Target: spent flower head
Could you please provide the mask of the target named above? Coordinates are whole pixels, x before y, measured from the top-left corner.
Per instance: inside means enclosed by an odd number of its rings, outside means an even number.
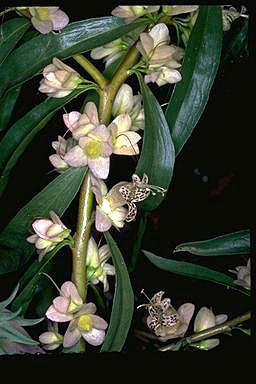
[[[32,224],[33,229],[35,233],[26,239],[30,243],[35,244],[35,246],[39,255],[39,261],[41,261],[44,255],[53,249],[54,249],[57,244],[61,242],[68,237],[71,231],[63,224],[58,216],[52,211],[49,213],[50,219],[44,218],[35,220]]]
[[[59,9],[59,7],[51,6],[53,7],[27,7],[31,15],[31,21],[35,29],[39,31],[40,33],[45,34],[49,33],[49,32],[63,29],[69,22],[69,18],[66,13]]]
[[[69,66],[63,63],[62,61],[55,57],[52,61],[52,64],[47,65],[43,70],[43,74],[44,78],[40,82],[39,91],[46,94],[50,97],[61,98],[66,96],[70,94],[78,85],[85,80],[74,70]]]

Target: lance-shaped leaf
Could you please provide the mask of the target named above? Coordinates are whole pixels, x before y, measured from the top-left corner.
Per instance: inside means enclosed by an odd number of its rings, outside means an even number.
[[[0,30],[0,66],[24,34],[31,24],[30,20],[23,18],[14,18],[12,19],[5,22],[5,23],[1,25]]]
[[[14,300],[11,305],[11,310],[14,311],[19,308],[21,311],[21,315],[24,315],[33,297],[37,290],[40,283],[40,279],[45,278],[42,273],[45,269],[54,256],[61,248],[70,243],[70,240],[66,239],[60,243],[50,252],[46,254],[43,258],[41,262],[35,260],[19,281],[20,292]]]
[[[140,26],[147,23],[146,21],[136,21],[130,24],[125,24],[121,18],[110,16],[97,18],[71,23],[61,30],[61,33],[40,35],[23,44],[14,51],[5,61],[0,70],[0,77],[1,81],[0,88],[0,96],[6,88],[22,83],[40,72],[47,65],[51,62],[53,57],[57,57],[60,59],[65,59],[75,54],[85,52],[114,40]]]
[[[40,192],[27,204],[21,209],[5,228],[0,235],[0,274],[15,271],[27,262],[35,249],[34,245],[27,242],[26,239],[30,234],[32,222],[39,217],[48,217],[50,211],[54,211],[58,216],[62,216],[76,195],[78,191],[87,170],[87,166],[80,168],[72,168],[59,175]]]
[[[86,86],[85,88],[76,90],[66,97],[60,99],[48,98],[42,103],[35,107],[13,125],[8,131],[0,143],[0,169],[4,168],[1,175],[0,192],[0,197],[5,189],[8,182],[8,179],[13,168],[16,164],[18,160],[34,138],[39,131],[45,127],[48,122],[54,115],[61,108],[67,103],[88,89]]]
[[[219,236],[214,238],[201,241],[183,243],[176,246],[174,252],[185,251],[195,255],[204,256],[218,256],[229,255],[246,254],[250,253],[250,230],[242,230],[235,232]]]
[[[142,148],[139,160],[136,168],[135,173],[142,177],[144,173],[148,176],[150,184],[168,189],[172,177],[174,165],[175,155],[174,147],[170,133],[170,131],[163,112],[157,100],[147,85],[145,84],[141,74],[137,74],[139,81],[143,99],[143,104],[145,116],[145,125]],[[145,210],[153,210],[159,205],[165,196],[159,193],[157,195],[149,197],[141,203],[140,202],[139,207]]]
[[[169,125],[177,156],[190,136],[203,112],[209,97],[209,93],[216,75],[220,60],[222,41],[222,21],[221,8],[218,6],[208,6],[202,5],[200,8],[195,25],[192,30],[181,69],[182,80],[176,84],[171,96],[165,115],[167,121]]]
[[[39,343],[31,338],[29,335],[27,336],[22,333],[14,326],[9,322],[5,321],[0,324],[0,339],[8,340],[10,342],[15,342],[28,345],[38,345]]]
[[[233,289],[237,290],[249,296],[249,293],[245,290],[233,283],[233,279],[224,273],[213,270],[206,267],[191,263],[187,262],[179,261],[174,260],[160,257],[150,252],[143,250],[143,252],[145,255],[154,265],[162,270],[177,274],[182,275],[193,278],[205,280],[229,287]]]
[[[127,336],[132,319],[134,304],[134,297],[127,269],[121,253],[115,242],[109,232],[105,232],[104,234],[112,255],[113,262],[115,267],[116,279],[115,291],[112,310],[111,317],[107,333],[100,352],[120,352],[123,346]]]
[[[21,88],[22,87],[18,85],[18,86],[12,88],[7,91],[1,99],[0,101],[1,105],[0,114],[0,131],[3,131],[7,126],[10,119],[12,115],[13,109],[20,94]]]

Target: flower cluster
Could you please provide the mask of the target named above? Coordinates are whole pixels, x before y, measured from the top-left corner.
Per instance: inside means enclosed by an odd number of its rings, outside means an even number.
[[[81,337],[87,342],[93,346],[97,346],[103,343],[105,336],[105,331],[108,325],[106,321],[100,317],[95,315],[96,307],[94,303],[90,303],[84,304],[75,286],[70,280],[61,285],[60,295],[54,299],[52,304],[46,312],[46,317],[50,320],[56,322],[70,322],[63,338],[58,333],[56,328],[44,333],[40,336],[40,340],[47,349],[47,344],[49,349],[55,349],[63,342],[63,347],[70,347],[74,345],[79,341]]]
[[[143,57],[142,61],[146,67],[147,74],[144,78],[146,83],[155,82],[160,86],[169,83],[178,83],[181,79],[181,73],[177,70],[181,65],[179,62],[184,55],[184,50],[181,48],[173,45],[169,45],[170,39],[168,27],[163,23],[158,23],[148,33],[144,32],[140,34],[140,40],[136,45],[137,49],[139,50]]]
[[[110,165],[110,154],[133,155],[139,153],[139,148],[137,143],[142,138],[135,130],[144,128],[144,112],[141,103],[140,95],[133,96],[130,86],[124,84],[120,89],[114,102],[114,115],[116,116],[108,127],[100,123],[96,106],[93,102],[88,102],[85,106],[83,113],[75,111],[70,112],[63,115],[63,119],[66,126],[72,134],[72,139],[65,140],[64,138],[60,137],[51,144],[56,151],[56,154],[50,156],[49,159],[58,172],[65,170],[69,167],[79,167],[87,165],[95,177],[102,179],[106,179],[108,177]]]
[[[32,224],[33,229],[35,233],[27,238],[26,240],[30,243],[34,244],[37,249],[39,256],[39,261],[41,261],[44,255],[54,249],[58,243],[62,242],[66,238],[70,235],[70,230],[63,224],[58,216],[52,211],[49,213],[50,219],[44,218],[35,220]]]

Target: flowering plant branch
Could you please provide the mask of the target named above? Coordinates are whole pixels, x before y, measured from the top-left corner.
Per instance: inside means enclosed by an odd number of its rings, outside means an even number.
[[[43,353],[54,350],[58,353],[81,352],[99,349],[104,352],[120,351],[128,347],[134,316],[142,320],[140,306],[148,313],[143,324],[150,332],[134,331],[135,334],[166,343],[170,338],[179,340],[157,349],[161,351],[182,349],[191,346],[207,350],[218,346],[219,340],[209,338],[250,320],[250,312],[227,321],[227,314],[215,316],[212,309],[202,306],[194,318],[194,334],[186,336],[197,307],[191,302],[183,303],[177,310],[161,289],[150,298],[145,294],[147,302],[134,307],[140,283],[146,281],[147,263],[140,272],[140,263],[151,262],[159,272],[169,273],[190,284],[191,278],[203,284],[207,281],[230,289],[246,300],[251,287],[249,250],[250,234],[247,228],[215,237],[175,245],[172,258],[160,257],[141,248],[146,247],[146,234],[157,210],[172,194],[171,184],[177,156],[189,139],[207,105],[209,95],[222,63],[223,34],[229,31],[236,20],[242,20],[241,26],[226,49],[225,58],[230,54],[233,58],[246,51],[248,16],[245,6],[238,10],[233,7],[207,6],[154,6],[119,6],[108,12],[112,15],[70,22],[71,17],[57,7],[11,7],[0,11],[3,20],[0,44],[0,129],[3,135],[0,143],[1,193],[4,206],[11,190],[11,175],[19,165],[19,159],[26,156],[26,150],[37,145],[35,180],[41,172],[41,148],[34,139],[43,128],[47,127],[57,131],[54,142],[50,132],[51,152],[48,157],[56,177],[35,196],[29,200],[3,228],[0,234],[0,275],[10,274],[19,281],[17,288],[0,305],[0,353]],[[181,250],[196,256],[229,257],[227,268],[223,272],[179,259]],[[48,327],[35,342],[21,326],[36,324],[39,320],[24,319],[27,311],[48,321]],[[29,85],[37,81],[38,92],[33,98],[32,108],[20,117],[18,104],[24,100],[25,85]],[[245,257],[239,264],[230,261],[232,257]],[[174,302],[178,292],[184,297],[184,292],[175,288],[173,295]],[[77,219],[69,224],[68,212]],[[130,158],[136,161],[128,172]],[[129,245],[125,245],[125,237],[130,235]],[[23,265],[25,272],[20,278],[20,269]],[[104,69],[97,65],[102,58]],[[59,120],[63,123],[62,132],[59,127]],[[73,261],[68,265],[69,253]],[[42,102],[42,93],[48,97]],[[115,163],[119,176],[115,176]],[[176,240],[172,225],[172,238]],[[137,280],[137,271],[141,277]]]

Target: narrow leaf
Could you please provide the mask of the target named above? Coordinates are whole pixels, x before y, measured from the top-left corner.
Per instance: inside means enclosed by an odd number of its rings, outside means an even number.
[[[107,333],[100,352],[120,352],[125,342],[128,333],[132,318],[134,305],[134,298],[128,272],[121,253],[115,242],[109,232],[105,232],[104,235],[110,249],[115,269],[116,284],[111,317]]]
[[[19,287],[19,283],[14,289],[10,296],[5,300],[1,302],[0,303],[0,311],[1,311],[12,302],[12,301],[16,295],[18,291]]]
[[[183,243],[176,246],[174,252],[185,251],[189,252],[189,253],[201,256],[218,256],[229,255],[246,254],[250,253],[250,230],[243,230],[219,236],[211,239],[200,241]]]
[[[48,122],[54,115],[58,111],[67,103],[82,93],[86,91],[86,89],[79,89],[64,98],[59,99],[49,98],[31,110],[23,117],[16,122],[8,131],[0,143],[0,168],[4,166],[0,179],[0,196],[2,195],[7,185],[10,174],[12,170],[21,156],[39,131],[45,127]]]
[[[17,86],[8,90],[5,94],[0,101],[1,105],[0,116],[0,131],[3,131],[7,126],[12,115],[13,110],[17,100],[20,94],[21,88],[21,86]]]
[[[206,6],[204,5],[200,7],[196,22],[191,33],[181,70],[182,80],[176,84],[171,96],[165,115],[169,125],[177,156],[190,136],[203,112],[208,100],[210,91],[218,69],[220,59],[222,42],[222,21],[221,8],[218,6]]]
[[[57,57],[60,59],[65,59],[70,57],[75,54],[85,52],[114,40],[140,26],[148,22],[142,21],[136,21],[126,25],[121,18],[110,16],[95,18],[71,23],[62,29],[61,33],[57,34],[42,34],[30,40],[19,47],[8,57],[0,70],[0,77],[1,81],[0,88],[0,96],[5,89],[21,83],[29,79],[40,72],[45,66],[51,63],[53,57]]]
[[[149,88],[144,82],[144,81],[140,73],[137,74],[142,94],[145,117],[145,126],[143,140],[143,144],[139,160],[136,168],[135,173],[142,177],[144,173],[148,176],[150,184],[168,189],[170,184],[173,172],[175,156],[174,146],[171,137],[169,128],[162,110],[157,100]],[[158,193],[157,195],[149,197],[138,206],[145,210],[153,210],[161,203],[164,198],[162,194]]]
[[[2,339],[10,341],[24,344],[29,345],[38,345],[39,343],[31,338],[27,336],[26,336],[15,328],[10,322],[4,322],[0,324],[0,339]]]
[[[71,242],[67,239],[57,245],[53,250],[44,256],[41,262],[35,260],[19,281],[20,288],[20,292],[17,296],[13,302],[11,306],[11,310],[14,311],[18,308],[22,309],[21,310],[21,315],[24,315],[40,283],[40,279],[45,278],[45,277],[42,273],[55,254],[63,247]]]
[[[164,258],[157,256],[150,252],[143,250],[143,252],[148,259],[157,267],[163,270],[174,273],[179,275],[183,275],[189,277],[205,280],[226,286],[239,291],[249,296],[249,293],[245,290],[241,288],[233,283],[233,278],[229,277],[229,276],[217,271],[195,264],[187,262],[173,260]]]
[[[31,24],[30,20],[23,18],[14,18],[12,19],[7,21],[3,24],[1,25],[0,30],[0,65],[1,65],[23,35],[30,26]]]
[[[39,217],[48,217],[50,211],[53,210],[58,216],[62,216],[76,195],[78,191],[87,170],[87,167],[83,167],[79,168],[72,168],[59,175],[40,192],[27,204],[22,208],[10,222],[0,235],[0,274],[15,271],[27,262],[35,249],[34,245],[27,242],[26,239],[31,233],[31,225],[34,220]]]

